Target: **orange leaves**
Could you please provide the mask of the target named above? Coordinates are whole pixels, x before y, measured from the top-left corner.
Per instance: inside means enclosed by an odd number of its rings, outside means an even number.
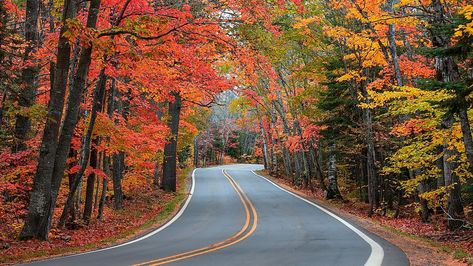
[[[398,137],[408,136],[413,135],[415,136],[435,129],[435,127],[428,123],[424,120],[423,119],[413,118],[414,119],[409,119],[408,121],[396,125],[392,128],[391,133],[392,134]]]
[[[304,140],[316,143],[320,139],[321,135],[320,136],[320,131],[326,129],[326,126],[321,126],[313,124],[308,124],[304,129],[302,135],[302,136]]]
[[[285,144],[287,148],[288,148],[291,153],[293,153],[297,151],[302,150],[302,145],[300,136],[288,136],[286,141]]]
[[[430,78],[434,76],[435,70],[431,66],[431,62],[423,56],[419,55],[414,56],[413,60],[410,60],[404,55],[399,58],[399,64],[402,72],[404,76],[411,80],[416,77],[425,78]]]

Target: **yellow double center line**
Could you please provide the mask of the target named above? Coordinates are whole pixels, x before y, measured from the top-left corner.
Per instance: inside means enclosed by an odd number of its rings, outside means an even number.
[[[135,264],[134,266],[151,265],[161,265],[197,256],[201,255],[222,249],[228,247],[237,243],[245,239],[251,235],[256,229],[258,220],[257,213],[252,203],[244,192],[241,188],[229,174],[224,170],[222,170],[223,174],[229,181],[231,185],[238,195],[244,207],[246,218],[245,223],[241,229],[237,233],[226,239],[220,242],[213,244],[197,249],[162,258],[145,262],[139,264]]]

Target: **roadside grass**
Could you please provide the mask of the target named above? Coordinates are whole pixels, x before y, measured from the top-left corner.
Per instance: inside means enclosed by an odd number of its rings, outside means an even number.
[[[32,240],[24,242],[16,242],[20,245],[25,244],[24,249],[18,254],[1,254],[5,251],[0,250],[0,264],[10,264],[48,258],[65,255],[70,255],[81,252],[90,251],[126,242],[145,234],[159,227],[171,218],[178,210],[187,197],[188,193],[189,180],[190,174],[193,169],[189,167],[181,170],[177,177],[178,186],[176,192],[171,194],[170,200],[165,201],[161,201],[157,204],[162,204],[159,209],[159,212],[153,217],[138,225],[124,228],[116,234],[97,240],[96,242],[79,245],[47,248],[50,242],[44,242],[43,249],[41,244],[29,249],[27,244]],[[138,210],[131,208],[127,208],[130,212],[126,214],[126,209],[117,213],[128,216],[127,218],[136,219],[146,214],[144,210]],[[105,222],[107,217],[105,217]],[[87,228],[82,229],[87,230]]]

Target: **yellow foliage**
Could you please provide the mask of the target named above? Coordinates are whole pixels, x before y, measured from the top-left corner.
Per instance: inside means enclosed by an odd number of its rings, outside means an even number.
[[[461,9],[459,13],[460,14],[464,16],[468,21],[466,24],[460,25],[456,28],[454,36],[457,38],[473,36],[473,5],[467,5]]]

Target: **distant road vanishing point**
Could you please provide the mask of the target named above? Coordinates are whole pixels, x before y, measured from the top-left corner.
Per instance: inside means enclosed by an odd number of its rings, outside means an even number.
[[[28,265],[220,265],[389,265],[409,265],[408,259],[401,250],[387,241],[360,228],[349,221],[341,218],[329,211],[283,189],[252,171],[262,169],[261,165],[240,164],[196,169],[193,174],[193,184],[190,196],[183,207],[173,219],[158,229],[142,237],[120,245],[100,250],[35,262]]]

